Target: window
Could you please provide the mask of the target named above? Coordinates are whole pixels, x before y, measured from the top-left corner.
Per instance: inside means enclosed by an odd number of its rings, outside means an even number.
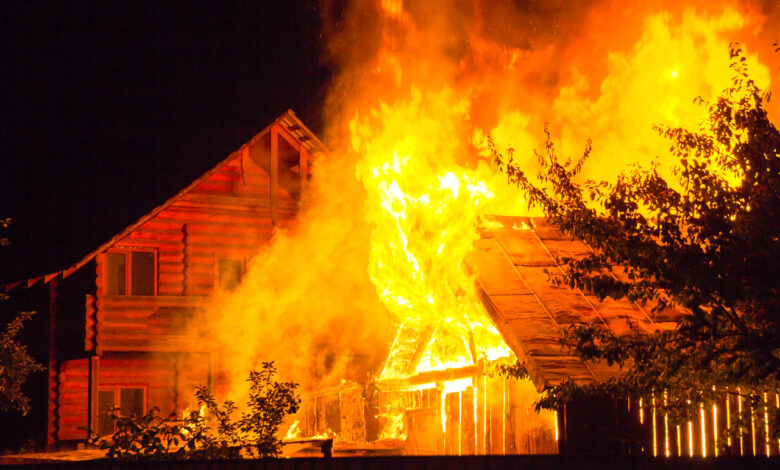
[[[240,284],[243,276],[244,267],[244,263],[243,259],[218,259],[218,287],[222,290],[233,290]]]
[[[132,387],[116,387],[118,388],[102,389],[98,391],[98,435],[102,436],[113,433],[113,416],[118,415],[132,417],[141,417],[144,413],[144,388]],[[117,404],[117,394],[119,399]]]
[[[155,251],[125,250],[108,252],[105,257],[105,286],[107,295],[145,295],[155,295],[156,277],[155,261]]]

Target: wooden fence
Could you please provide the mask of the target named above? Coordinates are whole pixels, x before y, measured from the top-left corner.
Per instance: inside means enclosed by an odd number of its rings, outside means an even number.
[[[437,470],[442,469],[475,470],[548,470],[556,469],[601,470],[635,469],[640,470],[713,469],[744,469],[767,470],[780,468],[780,457],[756,457],[684,458],[663,458],[593,455],[567,456],[535,455],[518,456],[486,456],[384,457],[320,458],[305,458],[223,461],[177,462],[146,462],[142,463],[101,461],[57,463],[37,463],[13,465],[1,468],[30,470],[34,469],[49,470],[59,469],[112,470],[138,470],[143,469],[180,470],[375,470],[394,468],[409,470]]]

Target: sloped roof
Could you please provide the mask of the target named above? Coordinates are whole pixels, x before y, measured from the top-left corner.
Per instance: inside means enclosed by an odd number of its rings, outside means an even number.
[[[274,126],[279,126],[309,152],[313,159],[329,150],[319,139],[295,114],[292,110],[288,109],[259,133],[185,188],[129,226],[70,267],[64,270],[20,281],[0,285],[0,292],[8,292],[17,287],[31,287],[41,281],[47,283],[58,276],[67,277],[113,246],[133,231],[179,200],[239,155],[244,148],[252,145],[269,133]]]
[[[662,328],[675,328],[679,313],[669,312],[652,317],[643,309],[627,301],[599,300],[594,296],[578,290],[553,285],[545,271],[560,271],[560,266],[554,261],[556,256],[580,257],[592,250],[585,244],[561,233],[542,218],[502,217],[490,217],[496,224],[482,231],[482,237],[475,242],[475,250],[468,261],[478,272],[478,284],[484,305],[507,343],[520,360],[524,360],[532,379],[539,390],[555,385],[568,378],[582,383],[611,376],[620,372],[617,368],[575,357],[557,341],[557,330],[562,326],[574,323],[599,323],[618,334],[629,332],[629,321],[647,332]]]

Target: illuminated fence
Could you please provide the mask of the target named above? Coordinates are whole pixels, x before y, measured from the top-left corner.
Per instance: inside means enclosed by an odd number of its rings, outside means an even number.
[[[484,374],[475,366],[421,374],[406,380],[392,380],[378,381],[366,386],[350,385],[306,395],[299,413],[301,436],[336,436],[339,441],[354,444],[380,442],[389,447],[391,441],[396,441],[400,452],[410,455],[553,454],[557,451],[555,412],[536,413],[532,408],[539,395],[530,380],[517,380]],[[334,452],[339,453],[338,445]]]
[[[698,403],[698,413],[680,422],[675,422],[662,408],[668,398],[665,393],[626,403],[622,410],[617,411],[615,420],[624,424],[617,426],[626,430],[624,445],[627,453],[638,453],[660,457],[708,457],[727,456],[767,457],[780,455],[780,439],[771,439],[770,414],[780,408],[780,396],[776,393],[765,393],[754,398],[754,406],[750,405],[747,398],[738,394],[724,394],[717,402]],[[625,422],[634,420],[639,422],[638,427]],[[619,441],[618,435],[614,434],[613,441]]]

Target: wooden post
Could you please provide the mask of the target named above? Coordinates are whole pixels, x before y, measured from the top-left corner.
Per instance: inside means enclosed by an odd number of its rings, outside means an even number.
[[[95,355],[90,357],[89,368],[89,380],[88,403],[89,408],[88,427],[89,433],[92,434],[97,435],[98,429],[98,420],[99,416],[98,403],[99,366],[99,356]]]
[[[305,147],[301,146],[300,149],[300,157],[299,162],[301,197],[306,187],[308,179],[308,168],[309,152]]]
[[[277,200],[278,196],[277,192],[278,180],[278,149],[279,129],[277,125],[275,125],[271,128],[270,135],[271,142],[270,143],[271,148],[270,157],[270,213],[273,227],[277,225]]]
[[[51,447],[55,444],[57,439],[58,415],[58,377],[57,336],[57,314],[58,292],[59,278],[50,280],[49,287],[48,324],[48,344],[49,348],[48,361],[48,401],[47,432],[47,447]]]

